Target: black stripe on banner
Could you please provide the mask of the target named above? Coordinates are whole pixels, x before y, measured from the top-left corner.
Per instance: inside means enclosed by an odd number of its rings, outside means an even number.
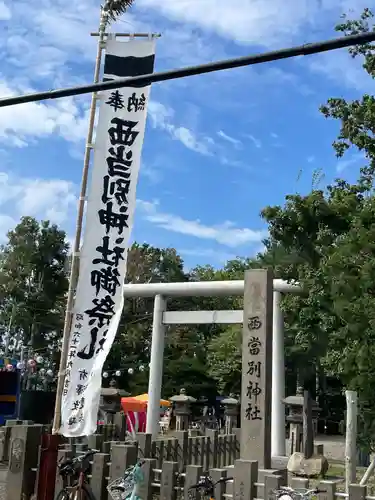
[[[126,57],[121,57],[109,54],[105,55],[104,74],[121,78],[137,76],[153,73],[155,56],[154,54],[144,57],[136,57],[132,56]]]
[[[130,88],[144,88],[145,86],[145,84],[143,83],[132,83],[132,84],[127,87]],[[112,81],[116,79],[116,78],[103,77],[103,82]],[[121,88],[119,91],[121,92]]]

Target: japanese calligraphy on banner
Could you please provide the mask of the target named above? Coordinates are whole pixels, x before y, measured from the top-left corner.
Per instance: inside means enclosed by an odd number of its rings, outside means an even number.
[[[150,87],[138,86],[106,91],[100,94],[100,106],[94,153],[91,183],[87,204],[86,225],[80,261],[79,278],[76,295],[62,400],[60,433],[68,437],[90,435],[96,431],[101,388],[102,369],[116,334],[123,307],[123,287],[126,271],[126,263],[129,240],[132,227],[136,200],[136,190],[146,119]],[[133,40],[122,42],[109,38],[107,42],[103,80],[153,73],[155,51],[155,39],[145,41]]]

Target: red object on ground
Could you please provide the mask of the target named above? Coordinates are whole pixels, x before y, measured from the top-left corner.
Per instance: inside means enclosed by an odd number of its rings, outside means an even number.
[[[147,415],[145,411],[128,411],[126,415],[126,419],[127,431],[131,434],[135,436],[135,433],[140,432],[146,432],[146,427]]]
[[[58,447],[60,439],[60,435],[42,434],[40,459],[38,471],[37,492],[37,500],[50,500],[54,498],[55,487],[57,467]]]

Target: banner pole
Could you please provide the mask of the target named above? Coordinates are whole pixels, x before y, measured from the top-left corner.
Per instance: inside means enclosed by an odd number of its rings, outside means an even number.
[[[55,408],[52,434],[58,434],[61,424],[61,406],[68,353],[69,348],[70,332],[73,314],[74,298],[74,294],[78,276],[79,268],[79,256],[82,232],[83,217],[86,197],[93,136],[96,111],[97,92],[92,94],[89,118],[89,125],[85,150],[81,184],[76,225],[76,230],[73,250],[72,255],[70,275],[62,342],[61,353],[57,382]],[[98,83],[99,81],[105,31],[108,21],[108,12],[105,5],[101,10],[99,29],[99,38],[94,73],[94,83]]]

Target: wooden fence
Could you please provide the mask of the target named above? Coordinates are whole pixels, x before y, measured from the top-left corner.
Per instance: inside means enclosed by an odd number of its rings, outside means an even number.
[[[198,436],[190,437],[188,431],[178,431],[174,432],[174,437],[166,437],[153,440],[150,435],[141,433],[137,434],[137,446],[139,458],[152,458],[156,459],[158,468],[164,460],[179,462],[179,470],[189,464],[196,465],[200,465],[206,469],[213,467],[224,467],[233,464],[236,458],[239,458],[239,441],[236,434],[222,435],[216,430],[207,430],[205,436]],[[106,426],[105,432],[88,437],[86,443],[88,448],[100,450],[105,453],[109,453],[110,447],[114,444],[121,444],[121,442],[107,438],[112,434],[108,426]],[[82,448],[82,444],[67,443],[67,446],[74,449],[77,445]],[[126,444],[133,444],[129,442]]]

